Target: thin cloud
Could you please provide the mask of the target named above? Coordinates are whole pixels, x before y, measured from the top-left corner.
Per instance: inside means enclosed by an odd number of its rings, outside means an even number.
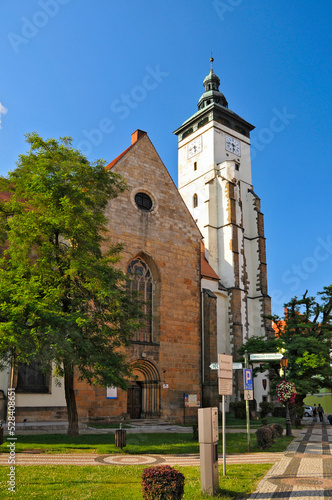
[[[6,114],[7,112],[7,108],[4,107],[0,101],[0,129],[2,128],[1,123],[2,115]]]

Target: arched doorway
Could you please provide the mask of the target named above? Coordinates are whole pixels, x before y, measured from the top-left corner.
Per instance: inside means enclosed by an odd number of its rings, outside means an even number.
[[[128,389],[127,408],[127,412],[131,419],[148,418],[158,418],[160,415],[160,377],[157,368],[150,362],[146,360],[137,360],[132,363],[134,376],[130,388]]]

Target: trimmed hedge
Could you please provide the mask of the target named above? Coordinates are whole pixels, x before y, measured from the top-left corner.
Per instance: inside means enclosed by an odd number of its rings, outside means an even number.
[[[274,441],[277,437],[277,432],[274,426],[273,425],[269,425],[268,427],[272,432],[272,437],[273,443]]]
[[[281,424],[277,423],[274,423],[269,427],[273,427],[275,429],[277,438],[281,438],[283,434],[284,428]]]
[[[184,493],[184,475],[169,465],[160,465],[162,466],[149,467],[144,469],[142,475],[142,483],[143,500],[181,500]]]
[[[256,434],[257,444],[259,448],[263,449],[267,449],[271,447],[274,442],[273,439],[273,433],[270,427],[266,426],[257,429]]]

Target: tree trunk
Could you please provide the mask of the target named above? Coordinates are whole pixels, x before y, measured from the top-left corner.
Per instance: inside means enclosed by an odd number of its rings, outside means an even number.
[[[64,363],[64,373],[65,395],[67,407],[68,421],[68,426],[67,435],[75,436],[79,435],[78,420],[75,392],[74,391],[74,370],[73,365]]]

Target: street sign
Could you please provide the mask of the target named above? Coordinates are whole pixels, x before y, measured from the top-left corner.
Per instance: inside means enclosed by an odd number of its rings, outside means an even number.
[[[233,363],[233,370],[237,369],[241,369],[243,368],[243,364],[241,363]]]
[[[257,362],[265,361],[280,360],[283,356],[283,354],[281,353],[256,353],[254,354],[250,354],[250,361]]]
[[[233,363],[232,366],[233,370],[240,369],[244,368],[242,363]],[[219,368],[219,364],[217,363],[211,363],[209,366],[210,369],[214,370],[218,370]]]
[[[245,401],[252,400],[253,400],[253,390],[245,390],[244,393],[244,399]]]
[[[244,390],[247,391],[253,391],[253,385],[252,370],[250,369],[245,369],[243,370],[244,382]]]
[[[218,362],[219,366],[218,371],[218,378],[232,379],[233,377],[233,356],[231,355],[227,355],[218,353]]]
[[[233,381],[232,379],[222,378],[218,378],[218,381],[219,395],[225,396],[229,395],[230,397],[233,393]]]
[[[218,381],[219,395],[225,396],[233,394],[233,355],[228,355],[218,353]]]

